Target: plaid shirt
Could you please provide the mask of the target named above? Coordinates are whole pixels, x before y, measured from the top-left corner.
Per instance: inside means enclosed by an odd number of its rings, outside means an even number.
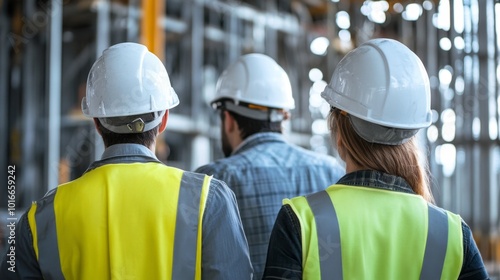
[[[200,167],[195,171],[211,175],[225,182],[235,192],[245,233],[248,240],[252,263],[254,268],[254,279],[260,279],[264,270],[270,234],[277,215],[281,207],[283,199],[320,191],[337,182],[337,180],[345,174],[344,168],[332,157],[315,153],[297,146],[287,143],[282,135],[278,133],[258,133],[248,137],[235,149],[230,157],[218,160],[210,164]]]

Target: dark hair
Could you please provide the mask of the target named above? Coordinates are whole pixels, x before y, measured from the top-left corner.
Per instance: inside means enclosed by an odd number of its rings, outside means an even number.
[[[154,128],[148,131],[142,133],[138,133],[122,134],[116,133],[109,130],[102,125],[99,119],[95,118],[98,130],[99,130],[103,140],[105,147],[108,147],[117,144],[124,144],[128,143],[139,144],[143,145],[149,148],[153,144],[155,143],[155,140],[158,134],[160,124]],[[138,116],[131,116],[132,120]]]
[[[282,133],[282,121],[273,122],[265,120],[257,120],[242,116],[234,112],[228,111],[228,113],[232,115],[237,123],[240,129],[240,135],[243,140],[252,135],[257,133],[264,132],[271,132]],[[224,122],[224,109],[221,109],[221,118]]]
[[[386,145],[367,142],[358,135],[353,128],[348,116],[343,115],[339,110],[335,109],[330,112],[328,119],[330,129],[333,142],[336,143],[336,135],[339,134],[343,140],[344,148],[356,165],[401,177],[410,185],[415,193],[420,195],[429,202],[434,202],[430,187],[428,170],[426,161],[420,160],[420,150],[416,140],[415,136],[405,143],[400,145]]]

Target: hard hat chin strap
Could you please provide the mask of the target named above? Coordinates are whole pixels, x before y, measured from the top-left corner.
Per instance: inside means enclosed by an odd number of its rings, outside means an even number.
[[[237,105],[229,101],[225,101],[223,107],[227,110],[249,118],[263,121],[278,122],[282,121],[286,119],[286,113],[283,109],[266,108],[268,107],[258,106],[258,107],[263,109],[252,109],[248,107]]]
[[[162,118],[166,111],[159,112],[154,112],[154,118],[152,121],[146,122],[140,117],[134,119],[130,122],[116,125],[117,124],[111,124],[110,118],[99,118],[100,123],[107,129],[115,133],[122,134],[142,133],[150,130],[154,128],[160,124],[162,120]]]

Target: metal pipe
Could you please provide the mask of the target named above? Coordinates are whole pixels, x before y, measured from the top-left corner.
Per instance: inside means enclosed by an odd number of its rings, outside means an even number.
[[[51,1],[48,57],[49,57],[48,85],[49,97],[48,126],[48,133],[47,166],[48,170],[47,183],[49,190],[58,186],[60,148],[61,116],[61,78],[62,74],[61,70],[62,66],[62,1],[58,0]]]

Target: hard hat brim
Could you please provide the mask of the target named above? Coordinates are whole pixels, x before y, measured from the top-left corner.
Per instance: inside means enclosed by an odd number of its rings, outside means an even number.
[[[405,143],[411,138],[416,135],[419,129],[401,129],[383,126],[369,122],[349,114],[348,117],[356,133],[367,142],[388,145],[400,145]]]

